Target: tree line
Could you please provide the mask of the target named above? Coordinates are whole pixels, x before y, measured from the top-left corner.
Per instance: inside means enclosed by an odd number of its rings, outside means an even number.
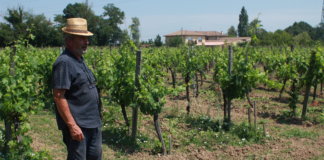
[[[17,39],[29,39],[29,43],[34,46],[40,47],[55,46],[62,46],[63,42],[62,41],[63,37],[61,29],[65,24],[67,18],[78,17],[87,19],[88,23],[88,29],[95,34],[90,39],[90,44],[97,46],[114,46],[119,45],[126,40],[131,39],[135,42],[136,45],[161,46],[163,45],[162,39],[160,35],[157,35],[154,40],[150,39],[145,42],[140,42],[140,29],[139,31],[140,20],[136,17],[132,17],[132,23],[129,27],[130,32],[126,29],[122,29],[119,27],[123,22],[125,18],[125,13],[113,4],[109,3],[103,7],[104,11],[101,15],[96,15],[92,9],[86,3],[76,3],[72,4],[69,4],[63,9],[62,14],[56,15],[53,22],[46,18],[44,14],[35,15],[25,11],[22,6],[15,9],[8,9],[5,17],[4,15],[5,22],[0,23],[0,47],[4,47],[10,45]],[[306,46],[310,46],[318,42],[324,43],[324,24],[321,23],[317,26],[313,27],[307,23],[302,21],[295,23],[283,30],[277,30],[274,32],[270,32],[264,29],[258,17],[249,22],[249,18],[245,7],[242,7],[239,17],[239,23],[237,27],[231,26],[228,30],[227,35],[233,37],[239,36],[242,37],[252,37],[252,45],[265,46],[280,46],[285,45],[292,46],[297,45]],[[180,40],[175,38],[175,40],[165,45],[172,46],[178,46],[184,43]]]
[[[129,35],[127,29],[122,29],[118,26],[122,24],[125,18],[125,13],[113,4],[108,4],[103,6],[104,12],[100,15],[95,15],[94,11],[85,3],[75,3],[73,4],[68,4],[63,10],[63,14],[56,15],[53,22],[47,19],[44,15],[45,14],[35,15],[25,11],[22,6],[15,9],[8,9],[6,15],[4,18],[6,22],[0,23],[0,46],[3,47],[9,45],[17,39],[29,39],[29,43],[34,46],[40,47],[53,46],[59,46],[64,45],[62,41],[63,37],[61,29],[65,24],[67,18],[79,17],[87,19],[88,23],[88,29],[95,34],[90,38],[90,43],[97,46],[118,45],[124,41],[131,38],[135,43],[139,43],[140,36],[139,31],[139,27],[140,23],[137,17],[132,18],[133,23],[129,27],[131,34]]]
[[[277,30],[274,32],[269,32],[264,29],[260,19],[256,18],[249,22],[247,11],[243,6],[239,16],[239,23],[237,29],[232,25],[228,30],[228,35],[232,37],[240,36],[241,37],[251,37],[252,43],[253,45],[270,46],[280,46],[285,45],[292,46],[296,45],[303,46],[310,46],[316,44],[318,41],[322,43],[324,42],[324,25],[322,22],[317,26],[313,27],[309,24],[303,21],[295,22],[290,26],[282,30]]]

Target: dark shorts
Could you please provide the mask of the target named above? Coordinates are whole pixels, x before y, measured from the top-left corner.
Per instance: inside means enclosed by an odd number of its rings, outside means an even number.
[[[101,160],[102,158],[102,147],[101,149],[102,143],[102,136],[101,129],[99,128],[81,128],[82,131],[84,135],[84,139],[81,141],[76,141],[71,138],[68,128],[64,128],[66,129],[62,129],[63,139],[63,140],[66,145],[68,153],[67,160]]]

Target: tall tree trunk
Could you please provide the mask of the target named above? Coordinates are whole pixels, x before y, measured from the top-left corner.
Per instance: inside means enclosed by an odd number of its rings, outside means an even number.
[[[166,155],[166,147],[163,139],[161,130],[159,122],[159,116],[156,112],[153,117],[155,118],[153,118],[154,120],[154,124],[157,135],[159,140],[162,144],[162,151],[163,155]]]
[[[284,91],[286,83],[288,79],[286,77],[283,82],[283,85],[280,91],[279,98],[279,100],[281,100],[283,91]]]

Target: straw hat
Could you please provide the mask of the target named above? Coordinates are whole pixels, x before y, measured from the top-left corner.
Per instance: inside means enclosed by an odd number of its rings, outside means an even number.
[[[81,18],[70,18],[66,20],[68,21],[67,22],[66,27],[63,27],[62,30],[65,33],[74,35],[87,36],[91,36],[94,34],[87,30],[87,21],[85,19]]]

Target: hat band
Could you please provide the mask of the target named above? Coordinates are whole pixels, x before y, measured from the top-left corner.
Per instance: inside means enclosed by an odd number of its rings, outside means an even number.
[[[65,30],[69,32],[80,33],[88,33],[88,31],[82,30],[71,29],[67,29]]]

